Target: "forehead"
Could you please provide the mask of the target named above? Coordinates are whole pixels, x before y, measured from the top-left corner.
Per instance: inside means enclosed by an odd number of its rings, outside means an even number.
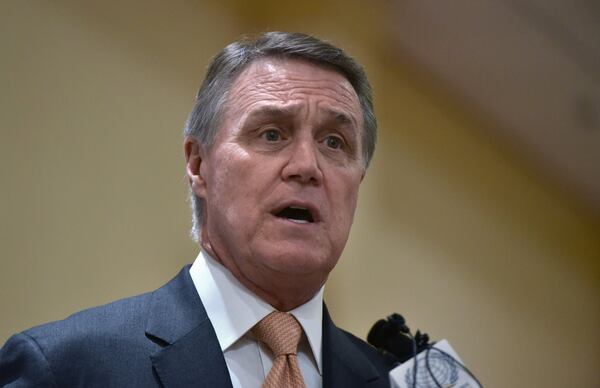
[[[299,59],[263,58],[254,61],[239,75],[232,85],[228,94],[228,114],[241,114],[266,103],[287,104],[293,104],[299,101],[315,102],[321,108],[340,110],[351,117],[358,129],[362,127],[362,113],[356,92],[346,77],[334,69]]]

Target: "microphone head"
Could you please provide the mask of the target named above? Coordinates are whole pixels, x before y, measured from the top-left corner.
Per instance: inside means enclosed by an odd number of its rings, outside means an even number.
[[[399,362],[403,362],[414,356],[413,339],[403,317],[399,314],[391,314],[386,321],[382,319],[376,322],[368,333],[367,340],[370,344],[395,356]]]

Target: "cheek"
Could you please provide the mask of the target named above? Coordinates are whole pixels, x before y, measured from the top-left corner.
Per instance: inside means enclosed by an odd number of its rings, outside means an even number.
[[[268,187],[266,173],[257,159],[249,156],[245,151],[234,150],[229,152],[223,152],[217,162],[219,167],[213,177],[210,200],[219,208],[214,210],[223,214],[230,224],[241,224],[245,227],[255,222],[260,206],[260,199],[265,196],[265,187]]]
[[[348,233],[353,220],[358,198],[358,188],[361,181],[348,176],[347,179],[342,179],[337,186],[338,188],[331,197],[334,222],[334,226],[341,233]]]
[[[212,170],[207,182],[207,201],[208,207],[207,212],[210,220],[212,215],[212,222],[223,222],[223,217],[230,218],[231,214],[236,213],[234,208],[239,202],[239,194],[235,189],[239,190],[238,179],[237,175],[238,169],[226,158],[219,158],[213,161],[215,166],[223,166]]]
[[[236,196],[236,188],[238,188],[244,183],[240,180],[245,176],[244,167],[248,158],[246,154],[238,149],[240,148],[227,145],[223,145],[214,153],[219,156],[213,160],[212,169],[213,172],[211,182],[212,186],[208,189],[213,195],[212,199],[218,202],[227,198]]]

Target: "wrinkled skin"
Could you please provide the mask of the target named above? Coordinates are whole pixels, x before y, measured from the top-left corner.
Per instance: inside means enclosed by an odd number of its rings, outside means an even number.
[[[318,291],[337,262],[346,243],[355,212],[359,186],[365,173],[361,150],[362,114],[357,95],[348,80],[337,71],[300,60],[271,58],[254,61],[241,73],[232,86],[214,143],[209,147],[202,146],[193,138],[186,138],[185,143],[188,176],[193,192],[205,201],[201,240],[202,247],[231,271],[242,284],[279,310],[288,311],[307,301]],[[274,215],[287,205],[308,208],[315,221],[301,223]]]

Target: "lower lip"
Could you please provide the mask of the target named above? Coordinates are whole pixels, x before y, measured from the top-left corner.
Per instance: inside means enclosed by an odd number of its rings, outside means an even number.
[[[300,227],[304,228],[313,227],[317,225],[318,224],[317,222],[297,221],[286,218],[279,217],[273,216],[275,219],[286,224],[287,225]]]

